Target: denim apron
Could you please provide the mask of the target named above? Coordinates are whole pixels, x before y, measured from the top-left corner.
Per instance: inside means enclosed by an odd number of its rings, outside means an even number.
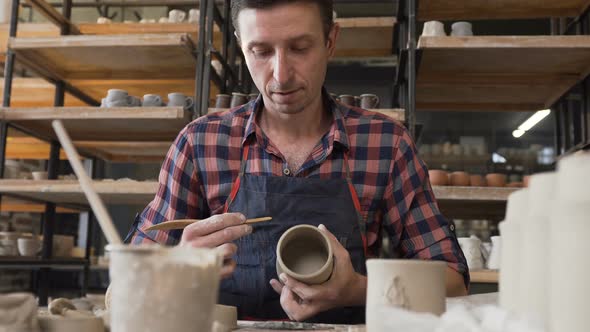
[[[333,179],[327,180],[290,177],[258,176],[246,174],[246,165],[248,160],[249,142],[245,142],[239,176],[233,184],[231,193],[225,205],[225,212],[239,212],[250,218],[273,216],[271,221],[253,224],[253,233],[235,241],[239,249],[235,257],[238,266],[232,276],[221,282],[219,302],[223,304],[237,306],[239,319],[274,320],[284,320],[288,319],[280,304],[280,295],[273,290],[268,281],[274,278],[278,280],[276,270],[276,246],[281,235],[292,226],[303,224],[317,225],[324,224],[348,251],[355,271],[366,276],[365,260],[366,244],[364,224],[361,218],[359,199],[352,184],[347,154],[343,151],[343,161],[346,179]],[[307,321],[338,324],[355,324],[364,323],[365,308],[360,306],[335,309],[321,313]]]

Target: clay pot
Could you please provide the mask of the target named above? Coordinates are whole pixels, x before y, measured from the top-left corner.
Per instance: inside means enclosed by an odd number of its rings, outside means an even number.
[[[236,307],[217,304],[214,310],[214,325],[212,331],[234,331],[237,327],[237,318],[238,316]]]
[[[446,293],[445,284],[445,273],[447,266],[446,262],[436,261],[401,259],[367,259],[368,282],[366,310],[366,317],[367,331],[389,331],[390,327],[384,325],[385,320],[382,313],[383,308],[392,307],[397,307],[417,312],[431,313],[439,316],[445,312],[445,297]]]
[[[486,187],[487,185],[487,183],[484,177],[480,175],[471,175],[470,178],[470,186],[479,187]]]
[[[441,170],[429,170],[429,176],[431,184],[435,186],[445,186],[449,184],[449,177],[448,172]]]
[[[230,108],[232,96],[231,96],[227,94],[218,94],[217,96],[216,94],[216,99],[215,108]]]
[[[212,331],[214,309],[218,296],[220,274],[223,256],[215,249],[196,248],[181,246],[167,247],[152,245],[108,245],[107,249],[110,253],[109,273],[111,282],[110,289],[110,313],[111,331],[139,332],[144,331],[188,331],[196,329],[200,331]],[[145,315],[140,313],[150,313]]]
[[[491,173],[486,175],[486,180],[489,187],[504,187],[506,186],[506,182],[507,176],[504,174],[495,173]]]
[[[315,226],[307,225],[298,225],[288,229],[281,237],[278,241],[276,255],[277,253],[276,269],[279,276],[284,273],[293,278],[307,284],[320,284],[328,280],[332,274],[333,266],[333,250],[329,238]]]
[[[464,172],[454,172],[450,174],[450,182],[452,186],[469,186],[470,184],[470,178],[468,173]]]

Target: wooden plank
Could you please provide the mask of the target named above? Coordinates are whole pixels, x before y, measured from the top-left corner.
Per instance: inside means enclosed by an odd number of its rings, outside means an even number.
[[[50,153],[50,145],[47,143],[32,137],[7,137],[6,156],[7,159],[21,159],[44,160],[49,159]],[[65,155],[64,151],[60,151],[60,160],[67,160],[67,156]]]
[[[3,197],[2,201],[0,205],[0,211],[3,212],[19,213],[23,212],[36,213],[44,213],[46,208],[45,204],[40,203],[36,203],[29,201],[23,200],[7,196],[9,197]],[[80,213],[80,210],[74,209],[59,206],[55,208],[57,213]]]
[[[474,37],[421,37],[418,46],[422,54],[417,80],[417,105],[419,109],[438,110],[482,110],[529,111],[548,108],[565,92],[590,73],[590,36],[478,36]]]
[[[8,195],[17,195],[43,201],[53,202],[57,204],[88,204],[85,196],[78,182],[69,180],[46,180],[42,181],[28,180],[8,180],[4,179],[0,181],[0,193]],[[123,204],[144,205],[150,202],[154,197],[157,191],[158,183],[154,181],[142,181],[124,180],[122,181],[94,181],[93,184],[95,189],[107,204]]]
[[[19,60],[44,77],[69,81],[75,79],[135,79],[194,78],[196,65],[194,53],[195,46],[189,35],[185,33],[169,34],[108,35],[82,36],[70,36],[35,38],[10,38],[7,45],[15,51]]]
[[[471,282],[474,283],[498,283],[499,281],[499,271],[497,270],[473,270],[475,271],[470,271]]]
[[[43,79],[37,78],[30,78],[14,77],[12,82],[11,105],[13,107],[30,107],[54,105],[55,85],[52,84]],[[66,92],[65,102],[65,106],[85,106],[86,104],[70,94]],[[0,95],[4,95],[4,78],[0,78]]]
[[[75,35],[81,34],[80,33],[79,29],[74,25],[65,17],[52,6],[51,4],[44,0],[24,0],[28,3],[37,11],[39,12],[51,22],[55,24],[59,27],[69,27],[69,33]]]
[[[191,121],[191,115],[180,107],[146,107],[108,108],[86,107],[47,107],[43,108],[0,108],[0,117],[16,126],[38,134],[46,138],[56,138],[51,123],[53,119],[61,119],[73,140],[99,140],[116,141],[123,140],[146,141],[172,141],[183,127]]]
[[[449,200],[472,201],[496,201],[505,202],[510,194],[519,189],[520,188],[494,187],[472,187],[450,186],[433,186],[434,193],[437,200]]]
[[[341,25],[340,35],[336,43],[335,57],[384,57],[393,55],[392,45],[394,24],[397,23],[393,17],[368,17],[366,18],[344,18],[335,20]]]
[[[112,162],[148,162],[159,163],[163,162],[165,156],[170,148],[172,141],[168,142],[108,142],[86,141],[77,141],[73,144],[83,153],[97,157]]]
[[[492,1],[486,0],[421,0],[418,11],[418,18],[423,21],[432,20],[462,20],[466,19],[470,20],[487,19],[523,19],[546,18],[569,17],[576,17],[581,14],[590,4],[590,0],[496,0]]]

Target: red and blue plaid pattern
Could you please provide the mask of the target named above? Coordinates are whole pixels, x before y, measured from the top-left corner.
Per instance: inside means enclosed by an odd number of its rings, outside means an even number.
[[[343,151],[348,152],[352,181],[358,194],[366,227],[369,255],[378,256],[381,245],[380,235],[386,232],[398,257],[448,261],[449,266],[462,274],[467,286],[469,282],[469,274],[464,256],[446,220],[439,210],[428,177],[427,167],[419,157],[413,141],[403,125],[384,115],[337,103],[326,96],[326,102],[335,119],[329,132],[324,135],[300,170],[290,176],[327,179],[343,178],[345,171],[342,167]],[[180,133],[167,154],[159,176],[159,188],[156,196],[139,217],[138,230],[132,239],[131,243],[156,242],[172,245],[180,241],[181,231],[143,231],[149,226],[173,219],[202,219],[222,212],[233,183],[238,175],[244,142],[249,141],[250,151],[246,173],[261,176],[285,176],[283,170],[288,167],[280,152],[265,135],[257,123],[256,116],[262,105],[262,98],[231,110],[204,116],[187,125]]]

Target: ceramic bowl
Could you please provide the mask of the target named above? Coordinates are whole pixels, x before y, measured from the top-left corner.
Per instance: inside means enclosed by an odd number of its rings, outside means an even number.
[[[454,172],[450,174],[450,182],[452,186],[469,186],[470,184],[470,178],[468,173],[464,172]]]
[[[31,257],[35,256],[40,252],[41,248],[41,242],[36,238],[19,238],[17,241],[17,245],[18,251],[21,256],[26,256]]]
[[[486,175],[486,180],[489,187],[505,187],[506,185],[507,176],[504,174],[495,173],[491,173]]]
[[[470,186],[479,187],[486,187],[487,185],[487,183],[484,177],[480,175],[470,175]]]
[[[429,170],[429,175],[430,181],[433,186],[445,186],[449,184],[449,177],[448,172],[441,170]]]
[[[320,284],[328,280],[332,274],[333,266],[333,249],[330,241],[328,237],[316,227],[311,225],[298,225],[288,229],[280,238],[277,245],[277,256],[276,269],[279,276],[283,273],[301,282],[308,284]]]

